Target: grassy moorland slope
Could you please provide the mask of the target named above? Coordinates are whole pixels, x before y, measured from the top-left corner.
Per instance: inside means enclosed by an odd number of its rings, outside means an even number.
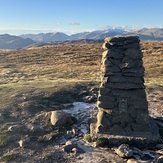
[[[102,49],[100,44],[71,44],[67,45],[60,45],[45,47],[41,47],[18,50],[0,50],[0,124],[0,161],[16,159],[14,157],[19,157],[24,161],[29,161],[29,158],[24,157],[22,151],[18,147],[15,142],[18,142],[22,138],[30,137],[33,138],[33,133],[25,133],[21,131],[12,135],[8,128],[15,125],[24,125],[26,126],[31,123],[36,121],[41,111],[49,111],[57,109],[60,109],[60,106],[67,106],[62,104],[72,103],[74,101],[82,100],[83,96],[91,95],[88,93],[96,90],[96,94],[100,83],[100,70]],[[163,42],[145,42],[140,44],[145,57],[143,58],[145,70],[145,84],[147,87],[147,91],[150,110],[156,111],[160,110],[160,115],[163,114],[161,107],[163,98],[162,94],[163,88]],[[38,157],[34,159],[40,160],[40,155],[47,155],[45,148],[49,149],[48,144],[44,145],[43,149],[39,146],[31,150],[36,152],[33,156]],[[55,153],[50,150],[47,156],[55,155]],[[25,153],[30,151],[26,149]],[[38,133],[34,133],[39,137]],[[6,153],[11,154],[6,156]]]
[[[102,50],[101,48],[101,44],[73,44],[69,45],[58,45],[51,47],[43,47],[11,51],[0,51],[0,70],[1,68],[0,75],[1,103],[7,103],[15,92],[28,91],[31,89],[35,89],[47,91],[56,91],[62,87],[68,87],[78,83],[86,83],[99,84],[100,80],[100,66]],[[163,85],[163,42],[146,42],[141,44],[144,55],[143,61],[146,72],[145,79],[146,85],[154,87]],[[4,100],[5,96],[7,98]]]
[[[99,76],[100,63],[101,55],[101,45],[86,45],[84,44],[80,45],[74,44],[76,45],[59,45],[52,47],[43,47],[31,49],[27,49],[14,51],[4,51],[0,53],[1,60],[0,61],[0,66],[1,70],[0,75],[1,76],[0,80],[1,98],[1,103],[7,103],[13,97],[11,97],[14,93],[19,92],[28,91],[34,89],[47,91],[54,92],[65,87],[69,88],[74,86],[75,84],[84,83],[82,84],[91,83],[95,83],[99,82],[100,77]]]

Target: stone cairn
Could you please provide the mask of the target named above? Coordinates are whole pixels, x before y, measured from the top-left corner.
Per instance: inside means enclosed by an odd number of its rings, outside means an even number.
[[[98,110],[96,126],[93,131],[97,134],[102,134],[119,135],[136,136],[151,135],[151,131],[150,118],[148,112],[148,103],[146,97],[144,82],[144,70],[142,59],[143,55],[139,43],[140,41],[138,36],[130,36],[126,37],[120,37],[106,38],[103,47],[104,51],[102,55],[102,67],[101,65],[102,78],[97,104]]]

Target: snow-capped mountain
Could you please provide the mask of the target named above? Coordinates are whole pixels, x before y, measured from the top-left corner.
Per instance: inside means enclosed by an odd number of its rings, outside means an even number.
[[[48,33],[30,34],[22,35],[20,36],[24,38],[28,38],[32,39],[37,42],[43,42],[58,41],[77,40],[86,39],[101,40],[106,38],[107,37],[121,36],[132,35],[138,35],[142,41],[150,40],[157,41],[163,41],[163,28],[148,28],[134,29],[136,30],[131,29],[131,30],[123,28],[115,28],[115,27],[113,28],[103,29],[90,32],[86,32],[69,35],[67,35],[64,33],[59,32],[55,33]]]
[[[132,35],[136,35],[139,36],[141,41],[163,41],[163,28],[148,28],[134,29],[124,28],[118,27],[120,28],[114,27],[109,27],[104,29],[96,30],[91,32],[75,33],[77,34],[68,35],[64,33],[60,32],[52,33],[48,33],[30,34],[26,34],[18,36],[15,36],[6,34],[0,35],[0,48],[3,49],[16,49],[23,48],[25,47],[36,43],[39,44],[41,43],[46,44],[46,42],[68,41],[79,40],[84,40],[82,39],[89,40],[95,40],[95,41],[99,40],[103,40],[107,37],[122,36]]]

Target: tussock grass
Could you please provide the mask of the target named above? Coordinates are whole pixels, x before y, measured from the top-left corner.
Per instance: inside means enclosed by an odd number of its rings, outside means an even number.
[[[17,157],[19,155],[16,153],[10,153],[5,155],[4,154],[1,158],[0,156],[0,161],[2,162],[6,162],[11,161]]]
[[[0,148],[1,148],[16,140],[16,137],[13,135],[9,133],[7,132],[9,131],[2,131],[0,134],[0,141],[1,139],[0,144]]]
[[[1,75],[0,82],[1,96],[0,105],[6,104],[12,102],[12,94],[19,92],[29,91],[35,89],[52,91],[56,91],[62,88],[69,87],[78,83],[90,83],[88,82],[97,83],[99,80],[99,72],[101,55],[101,51],[100,46],[102,45],[98,45],[92,44],[94,45],[63,45],[65,46],[60,45],[52,47],[45,47],[30,49],[26,49],[14,51],[4,51],[0,52],[0,58],[1,56],[0,65],[1,70],[0,75]],[[95,47],[98,46],[98,48]]]
[[[163,86],[163,42],[145,42],[141,44],[142,49],[144,56],[143,60],[145,69],[145,83],[148,88],[148,86],[150,87]]]
[[[100,73],[101,57],[102,53],[101,44],[73,44],[71,45],[59,45],[48,47],[42,47],[30,49],[15,50],[5,51],[4,50],[0,51],[0,58],[1,56],[0,65],[0,77],[0,86],[1,94],[0,105],[10,103],[12,102],[12,93],[35,89],[51,90],[56,91],[62,87],[68,87],[73,85],[73,84],[85,82],[86,83],[96,83],[98,88],[100,81]],[[145,69],[145,83],[147,87],[150,86],[163,85],[163,42],[143,42],[141,46],[144,56],[143,60]]]

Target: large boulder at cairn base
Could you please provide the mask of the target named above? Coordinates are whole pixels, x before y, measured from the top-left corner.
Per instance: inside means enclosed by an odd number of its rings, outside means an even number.
[[[72,123],[71,115],[61,110],[56,110],[58,111],[52,111],[51,114],[51,119],[50,117],[51,123],[52,125],[58,127],[56,126],[61,126],[67,123]]]

